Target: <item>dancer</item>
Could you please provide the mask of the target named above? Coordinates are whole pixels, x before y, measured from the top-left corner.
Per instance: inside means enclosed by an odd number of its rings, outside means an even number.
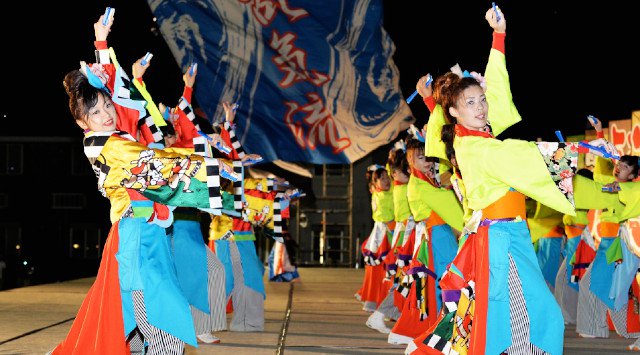
[[[563,220],[564,230],[566,238],[564,244],[563,255],[564,257],[556,275],[555,283],[554,296],[561,308],[565,324],[575,324],[577,315],[578,291],[578,283],[572,277],[575,262],[572,263],[577,252],[582,236],[591,233],[587,227],[589,222],[587,214],[589,210],[577,209],[575,217],[564,213]],[[577,170],[577,175],[581,175],[592,179],[593,173],[585,168]],[[588,245],[586,247],[590,249],[594,256],[596,255]]]
[[[614,284],[615,275],[625,268],[633,269],[636,259],[630,252],[623,258],[614,258],[612,251],[616,249],[628,251],[624,246],[619,237],[621,231],[620,224],[625,221],[622,216],[625,207],[618,195],[602,191],[603,185],[595,181],[578,176],[575,178],[576,207],[600,210],[599,221],[595,231],[600,240],[596,248],[595,258],[580,280],[576,329],[580,336],[588,338],[609,336],[609,327],[607,321],[608,314],[618,334],[626,338],[640,337],[640,329],[629,333],[627,326],[628,293],[633,275],[628,274]],[[616,164],[610,177],[615,179],[616,186],[626,183],[630,183],[638,174],[638,161],[637,157],[625,155]],[[596,168],[602,180],[603,166],[609,165],[607,161],[597,157]],[[620,265],[616,265],[615,260],[621,260]]]
[[[373,229],[362,248],[365,264],[370,267],[365,269],[365,277],[362,290],[362,301],[365,301],[363,310],[374,313],[388,295],[392,282],[386,278],[386,267],[384,262],[389,252],[395,226],[394,211],[393,191],[387,169],[381,165],[373,164],[367,168],[366,179],[371,183],[371,198],[372,218],[374,222]],[[376,322],[379,331],[385,332],[386,327],[382,327],[380,323]],[[367,326],[371,327],[373,324],[369,322]]]
[[[112,227],[104,248],[103,256],[96,280],[84,301],[66,339],[53,350],[53,354],[80,353],[97,353],[122,354],[130,352],[124,339],[136,328],[144,335],[148,354],[182,354],[185,342],[197,346],[188,304],[179,287],[172,263],[166,230],[158,223],[148,223],[159,218],[158,211],[167,212],[166,208],[147,199],[152,198],[168,206],[178,201],[161,196],[171,195],[182,199],[184,205],[213,211],[219,207],[217,203],[222,197],[214,185],[207,187],[207,171],[200,166],[211,166],[209,173],[217,176],[221,169],[232,175],[231,169],[221,160],[192,155],[182,155],[149,148],[137,142],[131,135],[115,130],[119,122],[130,122],[133,118],[112,99],[114,77],[108,67],[100,64],[69,72],[65,77],[64,83],[69,99],[69,108],[76,122],[85,132],[85,152],[98,178],[98,188],[103,195],[110,199]],[[171,191],[166,182],[173,176],[172,162],[177,159],[187,159],[193,164],[187,172],[199,188],[185,200],[185,192],[180,190]],[[153,166],[160,180],[148,179],[125,188],[123,183],[144,153],[152,156],[165,164]],[[104,14],[94,25],[98,45],[106,47],[106,38],[114,18],[103,25]],[[146,69],[139,59],[134,65],[134,73]],[[158,208],[140,209],[139,201]],[[109,56],[100,52],[98,56],[103,62],[108,61]],[[136,122],[139,112],[134,112]],[[216,141],[220,137],[210,137]]]
[[[544,281],[531,245],[531,237],[525,221],[524,194],[562,213],[575,214],[572,203],[571,178],[576,168],[578,150],[585,151],[576,143],[533,143],[515,140],[498,141],[487,131],[488,107],[482,86],[474,77],[464,77],[450,85],[443,100],[443,110],[450,124],[443,127],[442,138],[450,152],[456,154],[452,164],[459,170],[465,186],[469,205],[479,223],[461,249],[446,274],[440,282],[449,302],[439,324],[410,344],[406,351],[420,353],[428,348],[442,350],[445,345],[459,352],[494,354],[527,352],[561,354],[564,328],[560,311]],[[592,142],[612,152],[614,148],[602,140]],[[496,14],[491,8],[486,15],[488,21],[495,21]]]
[[[403,298],[396,292],[397,280],[403,273],[398,274],[396,262],[398,247],[403,245],[405,229],[413,229],[413,221],[410,217],[410,211],[407,198],[407,185],[409,178],[409,168],[406,159],[405,146],[403,141],[398,141],[394,146],[390,152],[387,164],[393,186],[392,192],[393,200],[393,206],[395,226],[389,250],[383,262],[386,272],[386,279],[391,280],[391,285],[386,296],[374,312],[369,317],[366,322],[367,326],[387,335],[391,331],[384,322],[385,318],[396,320],[400,317],[400,313],[397,301]],[[407,227],[408,223],[412,224]]]
[[[452,190],[443,186],[439,165],[439,158],[425,157],[424,144],[421,140],[420,133],[407,137],[407,158],[411,173],[407,189],[408,203],[416,225],[408,240],[398,252],[398,259],[405,267],[403,280],[399,287],[407,296],[400,316],[388,337],[388,342],[394,344],[407,344],[435,323],[440,309],[442,305],[438,283],[447,266],[453,259],[457,250],[457,238],[463,226],[463,214],[461,206]]]

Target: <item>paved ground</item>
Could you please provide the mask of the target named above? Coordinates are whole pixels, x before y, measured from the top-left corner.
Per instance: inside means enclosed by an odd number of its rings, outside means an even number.
[[[293,354],[402,354],[404,347],[393,346],[386,343],[386,336],[364,326],[368,314],[361,310],[361,305],[352,296],[362,283],[363,269],[306,268],[300,270],[301,281],[294,284],[267,282],[267,298],[265,308],[266,328],[264,332],[253,333],[222,332],[217,335],[223,340],[219,345],[201,345],[197,348],[187,346],[186,355],[216,354],[220,353],[237,355],[246,354],[254,355],[278,353],[278,344],[285,343],[280,353]],[[0,292],[0,354],[44,354],[64,338],[93,278],[14,289]],[[612,332],[610,339],[584,339],[576,337],[573,327],[568,327],[565,338],[565,354],[594,354],[602,355],[632,353],[625,350],[631,340],[622,339]],[[293,285],[291,315],[286,316],[287,304],[292,285]],[[285,337],[281,336],[284,322],[289,321]]]

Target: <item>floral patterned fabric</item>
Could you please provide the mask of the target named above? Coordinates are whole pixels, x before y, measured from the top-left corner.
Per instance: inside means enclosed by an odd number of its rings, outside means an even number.
[[[576,173],[578,162],[578,150],[579,144],[575,142],[569,142],[565,143],[559,142],[536,142],[537,146],[541,154],[549,172],[558,189],[566,196],[569,201],[573,204],[573,188],[572,177]]]

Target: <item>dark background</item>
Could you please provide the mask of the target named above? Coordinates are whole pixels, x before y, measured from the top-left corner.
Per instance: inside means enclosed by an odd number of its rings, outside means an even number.
[[[525,121],[506,132],[506,136],[530,139],[540,136],[547,139],[555,139],[553,132],[558,128],[568,135],[582,132],[587,126],[586,115],[592,114],[604,121],[630,118],[632,110],[640,110],[640,91],[637,53],[640,34],[636,1],[610,1],[588,5],[582,2],[556,1],[498,1],[507,19],[506,57],[515,102]],[[148,4],[141,0],[114,0],[109,1],[32,2],[28,1],[3,2],[0,6],[4,89],[0,106],[1,116],[0,135],[79,135],[66,106],[66,96],[61,84],[64,73],[79,67],[79,60],[93,61],[93,24],[108,5],[116,9],[116,20],[108,41],[116,50],[121,63],[126,67],[149,51],[154,53],[151,67],[144,78],[157,101],[176,103],[182,91],[181,72],[154,24]],[[469,70],[484,71],[491,43],[491,30],[484,19],[484,13],[492,3],[481,1],[398,1],[384,0],[384,26],[396,44],[395,61],[400,70],[400,85],[406,98],[414,91],[416,79],[428,72],[440,74],[456,63]],[[427,112],[420,100],[415,100],[410,106],[419,123],[426,121]],[[303,1],[288,0],[295,6]]]
[[[155,100],[174,105],[183,91],[182,73],[157,29],[147,2],[139,0],[47,2],[0,1],[0,26],[2,57],[0,108],[0,249],[8,263],[4,288],[94,275],[100,259],[96,244],[104,243],[111,223],[107,220],[109,203],[95,190],[95,178],[82,155],[81,132],[69,113],[62,80],[67,71],[79,68],[79,61],[94,61],[93,24],[108,6],[116,8],[116,20],[108,41],[116,51],[121,64],[126,68],[148,51],[155,53],[144,79]],[[565,136],[583,133],[588,126],[586,115],[593,114],[604,122],[630,118],[633,110],[640,110],[640,76],[637,69],[639,44],[638,13],[633,1],[611,1],[601,3],[504,1],[499,3],[507,19],[506,57],[514,100],[525,121],[505,131],[504,137],[555,140],[554,130],[561,130]],[[429,72],[438,76],[456,63],[470,71],[484,71],[491,44],[491,30],[483,17],[491,2],[464,1],[384,0],[384,26],[396,45],[395,62],[400,71],[400,87],[406,98],[414,91],[416,79]],[[429,113],[419,99],[409,104],[419,127],[426,122]],[[374,162],[384,161],[388,147],[380,147],[369,157]],[[303,1],[289,0],[294,7]],[[79,249],[70,248],[75,243],[81,244]],[[12,248],[19,241],[21,249]],[[281,176],[284,171],[272,171]]]

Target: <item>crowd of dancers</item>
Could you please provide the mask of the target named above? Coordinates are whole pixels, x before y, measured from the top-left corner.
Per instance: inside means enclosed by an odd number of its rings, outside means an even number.
[[[435,78],[430,73],[419,79],[416,88],[430,112],[428,124],[421,130],[412,125],[406,137],[393,145],[386,162],[370,166],[366,176],[371,194],[374,228],[362,246],[365,268],[364,284],[354,295],[370,314],[365,325],[387,335],[390,344],[407,344],[405,354],[562,354],[565,325],[575,323],[577,335],[587,338],[607,338],[612,330],[624,338],[640,338],[640,317],[638,273],[640,249],[635,242],[635,218],[640,217],[637,156],[622,155],[605,139],[600,121],[591,116],[589,120],[598,134],[595,140],[576,142],[531,142],[514,139],[499,140],[495,138],[509,127],[523,120],[513,102],[505,58],[506,18],[498,6],[492,6],[484,16],[493,31],[493,41],[484,75],[464,71],[456,64],[450,71]],[[596,157],[595,166],[578,169],[579,155],[588,153]],[[640,350],[640,339],[629,345],[629,350]]]
[[[425,129],[411,128],[406,138],[395,143],[385,163],[371,165],[367,172],[374,222],[373,231],[361,247],[366,265],[364,281],[356,296],[370,314],[365,325],[387,335],[390,344],[406,344],[407,354],[562,354],[565,324],[573,324],[582,338],[608,337],[611,329],[624,338],[640,338],[638,266],[640,253],[634,237],[634,219],[640,216],[640,190],[637,186],[638,156],[622,155],[604,138],[600,121],[590,120],[599,135],[590,142],[533,142],[495,138],[522,119],[512,100],[505,58],[506,18],[498,6],[488,9],[484,17],[493,30],[493,41],[484,75],[455,67],[434,79],[430,73],[419,79],[415,87],[431,113]],[[51,353],[56,354],[183,354],[185,344],[218,343],[218,331],[264,331],[264,267],[256,252],[254,227],[260,226],[278,241],[271,254],[270,280],[290,281],[299,278],[295,266],[287,262],[286,231],[289,203],[301,193],[282,179],[250,178],[248,167],[262,158],[244,151],[234,131],[235,105],[223,101],[225,119],[213,127],[198,120],[190,101],[198,67],[190,66],[183,76],[185,89],[175,108],[155,104],[142,79],[151,62],[148,55],[133,63],[131,80],[106,42],[115,17],[105,13],[94,23],[96,63],[81,63],[81,68],[68,73],[64,79],[71,115],[84,133],[84,151],[97,178],[99,191],[110,201],[112,223],[95,283],[90,289],[66,338]],[[595,167],[578,169],[579,154],[595,154]],[[200,229],[202,211],[211,217],[207,245]],[[640,351],[640,339],[628,347]],[[226,314],[233,310],[229,326]]]
[[[270,260],[270,281],[291,281],[298,278],[296,267],[290,263],[283,243],[288,236],[287,223],[290,202],[302,194],[282,178],[251,178],[249,166],[261,160],[259,155],[245,153],[235,133],[235,104],[222,102],[226,118],[214,126],[196,116],[191,101],[198,65],[191,65],[184,74],[184,91],[175,108],[155,103],[142,78],[150,63],[151,56],[147,55],[133,63],[131,80],[116,58],[115,51],[107,45],[107,37],[114,22],[113,10],[108,9],[94,24],[96,63],[81,62],[81,68],[68,73],[63,80],[69,99],[69,109],[77,125],[84,130],[84,151],[96,176],[100,193],[109,199],[112,226],[106,241],[97,277],[82,304],[68,334],[50,353],[61,354],[184,354],[185,344],[220,343],[219,331],[259,332],[264,330],[264,263],[256,254],[254,226],[276,240]],[[201,228],[203,214],[211,218],[206,239]],[[228,312],[232,314],[229,325],[227,320]]]

